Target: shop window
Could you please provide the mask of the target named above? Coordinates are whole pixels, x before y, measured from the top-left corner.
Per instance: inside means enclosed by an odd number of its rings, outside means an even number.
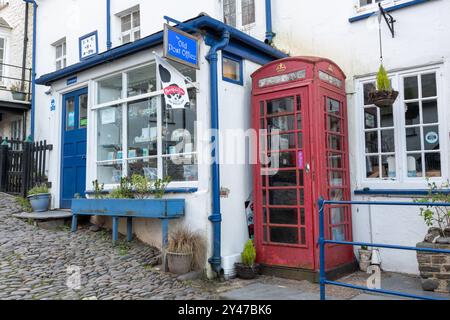
[[[394,88],[399,88],[400,95],[396,102],[393,106],[381,108],[369,104],[368,97],[370,91],[375,89],[375,80],[364,81],[360,84],[362,111],[361,116],[363,133],[361,135],[364,148],[362,153],[363,179],[368,181],[381,180],[391,180],[401,182],[413,179],[440,178],[446,176],[441,165],[445,156],[440,141],[443,130],[439,115],[440,109],[440,98],[438,92],[438,72],[434,70],[425,70],[411,73],[403,73],[391,74],[391,81]]]
[[[66,40],[64,39],[54,44],[55,56],[55,62],[56,70],[64,69],[67,65],[67,49]]]
[[[162,92],[157,90],[159,86],[156,79],[156,69],[154,63],[142,67],[124,72],[98,81],[97,106],[92,107],[96,110],[97,124],[97,178],[99,182],[109,186],[120,182],[121,177],[130,177],[134,174],[140,174],[151,180],[170,176],[174,182],[192,182],[198,180],[195,132],[195,125],[197,118],[196,90],[192,88],[188,89],[190,104],[187,108],[174,110],[166,107]],[[196,81],[195,70],[173,63],[178,70],[193,81]],[[121,96],[122,84],[127,87],[127,96],[122,99],[120,105],[115,102]]]
[[[255,23],[255,0],[223,0],[223,10],[224,22],[229,25],[235,27],[239,28],[249,26]]]
[[[223,53],[222,61],[223,75],[223,80],[234,83],[242,85],[243,83],[243,62],[241,58],[233,56],[229,54]]]
[[[140,13],[139,9],[133,11],[126,14],[120,16],[121,24],[121,34],[122,44],[124,44],[138,40],[141,38],[140,17]]]

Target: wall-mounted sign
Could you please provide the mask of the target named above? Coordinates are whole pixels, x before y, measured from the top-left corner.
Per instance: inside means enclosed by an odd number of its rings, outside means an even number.
[[[327,82],[337,87],[341,88],[342,86],[342,81],[335,77],[324,72],[320,70],[319,73],[319,78],[323,81]]]
[[[69,85],[71,85],[77,83],[77,77],[75,76],[76,77],[72,77],[68,79],[67,80],[66,84]]]
[[[259,80],[258,84],[259,88],[261,88],[273,85],[277,85],[288,82],[303,79],[307,78],[306,77],[306,70],[302,70],[294,72],[277,76],[270,77]]]
[[[50,107],[50,111],[52,111],[52,112],[56,110],[56,102],[54,98],[51,99]]]
[[[199,69],[200,46],[200,42],[199,38],[165,24],[164,27],[164,57],[194,68]]]
[[[98,35],[97,31],[90,33],[79,38],[79,50],[80,60],[84,60],[98,53]]]

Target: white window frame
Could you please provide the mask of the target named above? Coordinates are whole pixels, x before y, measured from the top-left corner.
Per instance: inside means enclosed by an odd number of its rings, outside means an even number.
[[[355,80],[355,88],[357,88],[357,93],[355,96],[355,120],[357,132],[356,139],[358,139],[356,154],[357,160],[357,188],[368,188],[377,189],[381,188],[396,189],[426,189],[428,183],[426,177],[407,177],[407,159],[404,109],[405,107],[403,78],[411,76],[436,72],[437,99],[438,107],[441,165],[441,177],[431,177],[427,179],[431,182],[436,182],[438,185],[448,180],[449,176],[449,145],[447,123],[446,121],[449,115],[446,111],[443,87],[444,78],[442,65],[429,66],[405,70],[389,73],[393,88],[399,91],[399,96],[393,106],[394,120],[395,151],[396,165],[396,178],[387,178],[389,179],[375,178],[371,179],[366,177],[366,173],[364,113],[364,94],[363,85],[375,81],[377,75],[361,78]]]
[[[55,69],[58,70],[65,69],[63,68],[67,67],[67,43],[65,38],[53,44],[55,55]],[[58,47],[61,47],[61,49],[62,54],[59,58],[57,55],[57,51]],[[58,68],[57,65],[58,62],[61,62],[61,68]]]
[[[253,1],[255,2],[255,13],[254,11],[255,17],[255,21],[251,23],[244,25],[243,24],[243,15],[242,4],[242,0],[231,0],[235,2],[236,6],[236,28],[242,30],[242,31],[246,31],[253,28],[256,24],[257,15],[256,10],[257,12],[257,0]],[[222,1],[222,18],[224,19],[225,15],[224,8],[224,1]]]
[[[371,4],[361,6],[360,1],[361,0],[355,0],[356,2],[355,7],[358,13],[363,12],[371,12],[378,11],[378,3],[382,4],[383,8],[387,8],[393,6],[405,3],[415,1],[413,0],[383,0],[380,2],[375,2],[375,0],[371,0],[374,2]]]
[[[0,35],[0,38],[3,39],[4,43],[3,52],[2,63],[4,63],[0,65],[1,74],[0,79],[0,85],[4,85],[5,83],[5,79],[6,78],[3,78],[8,76],[6,73],[8,68],[6,68],[5,64],[7,63],[7,59],[8,43],[8,38],[2,35]]]
[[[140,34],[140,38],[142,38],[141,29],[141,17],[140,8],[138,7],[131,10],[126,13],[119,16],[120,22],[120,31],[121,37],[120,37],[122,45],[123,44],[127,44],[125,43],[133,42],[138,39],[135,39],[135,32],[139,32]],[[122,31],[122,19],[130,15],[130,29],[126,31]],[[139,17],[139,26],[135,27],[133,27],[134,18],[133,17],[135,13],[138,13]],[[126,36],[130,36],[130,41],[128,42],[124,42],[123,39]]]
[[[123,155],[122,159],[113,161],[109,160],[99,161],[97,151],[92,155],[93,159],[87,162],[96,164],[93,171],[93,180],[97,179],[98,175],[98,165],[103,163],[122,162],[122,177],[127,177],[128,173],[128,161],[134,160],[157,159],[158,178],[163,178],[163,159],[172,156],[197,156],[199,151],[198,148],[195,152],[178,154],[164,155],[162,151],[163,147],[162,132],[163,123],[162,122],[162,101],[164,92],[160,89],[161,85],[158,78],[156,91],[130,97],[127,97],[128,73],[134,70],[150,65],[155,64],[155,60],[151,62],[143,64],[126,69],[119,72],[109,74],[93,80],[94,104],[89,110],[93,116],[93,120],[88,123],[94,123],[93,130],[94,133],[93,144],[97,150],[98,143],[97,136],[97,124],[98,110],[109,107],[116,106],[121,107],[122,117],[122,141]],[[152,98],[159,97],[157,109],[157,155],[155,156],[128,158],[128,129],[127,127],[128,123],[127,119],[128,103],[139,100]],[[98,82],[120,74],[122,75],[122,91],[120,100],[111,101],[106,103],[98,104]],[[199,182],[197,181],[172,181],[167,188],[198,188]],[[105,190],[111,190],[118,186],[118,184],[105,184]],[[197,88],[199,84],[197,82],[192,84],[188,84],[187,89]],[[197,164],[199,174],[201,164]],[[197,118],[198,116],[198,108],[197,110]]]

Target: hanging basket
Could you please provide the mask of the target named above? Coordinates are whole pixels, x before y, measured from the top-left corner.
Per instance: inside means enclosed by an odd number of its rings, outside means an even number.
[[[390,91],[380,91],[376,90],[369,93],[369,103],[377,106],[381,108],[385,107],[389,107],[393,105],[397,98],[399,94],[399,92],[394,90]]]

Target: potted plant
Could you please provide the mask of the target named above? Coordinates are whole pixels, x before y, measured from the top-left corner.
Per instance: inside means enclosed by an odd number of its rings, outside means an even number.
[[[259,272],[259,265],[255,263],[256,259],[256,251],[252,240],[248,240],[241,255],[241,263],[237,263],[235,264],[237,276],[242,279],[254,279]]]
[[[169,271],[175,274],[185,274],[194,269],[202,266],[202,259],[204,256],[204,249],[205,247],[203,239],[200,234],[191,231],[185,227],[179,227],[169,235],[168,245],[166,255]]]
[[[377,76],[377,89],[369,92],[369,103],[377,106],[381,108],[385,107],[389,107],[393,105],[399,94],[399,92],[392,89],[391,82],[385,69],[381,63]]]
[[[372,254],[371,250],[369,250],[367,246],[361,246],[361,247],[359,250],[359,266],[361,271],[366,272],[367,272],[368,267],[371,265],[371,258]]]
[[[417,258],[421,279],[422,277],[422,286],[425,291],[450,292],[450,270],[448,266],[450,263],[450,257],[444,253],[424,252],[417,252]],[[420,209],[420,214],[429,228],[423,242],[417,244],[417,248],[427,248],[445,250],[450,250],[450,207],[434,206],[428,205]],[[443,191],[448,191],[449,187],[449,183],[444,183],[440,186],[433,182],[428,184],[429,188],[428,195],[423,198],[415,201],[419,203],[450,203],[450,194]]]
[[[12,94],[13,100],[25,101],[26,97],[26,93],[24,92],[23,91],[22,86],[20,82],[16,82],[12,84],[11,83],[10,89]]]
[[[44,212],[48,211],[49,208],[51,195],[50,195],[48,187],[46,184],[39,184],[41,185],[37,185],[28,192],[28,197],[27,195],[28,200],[29,200],[34,212]]]

